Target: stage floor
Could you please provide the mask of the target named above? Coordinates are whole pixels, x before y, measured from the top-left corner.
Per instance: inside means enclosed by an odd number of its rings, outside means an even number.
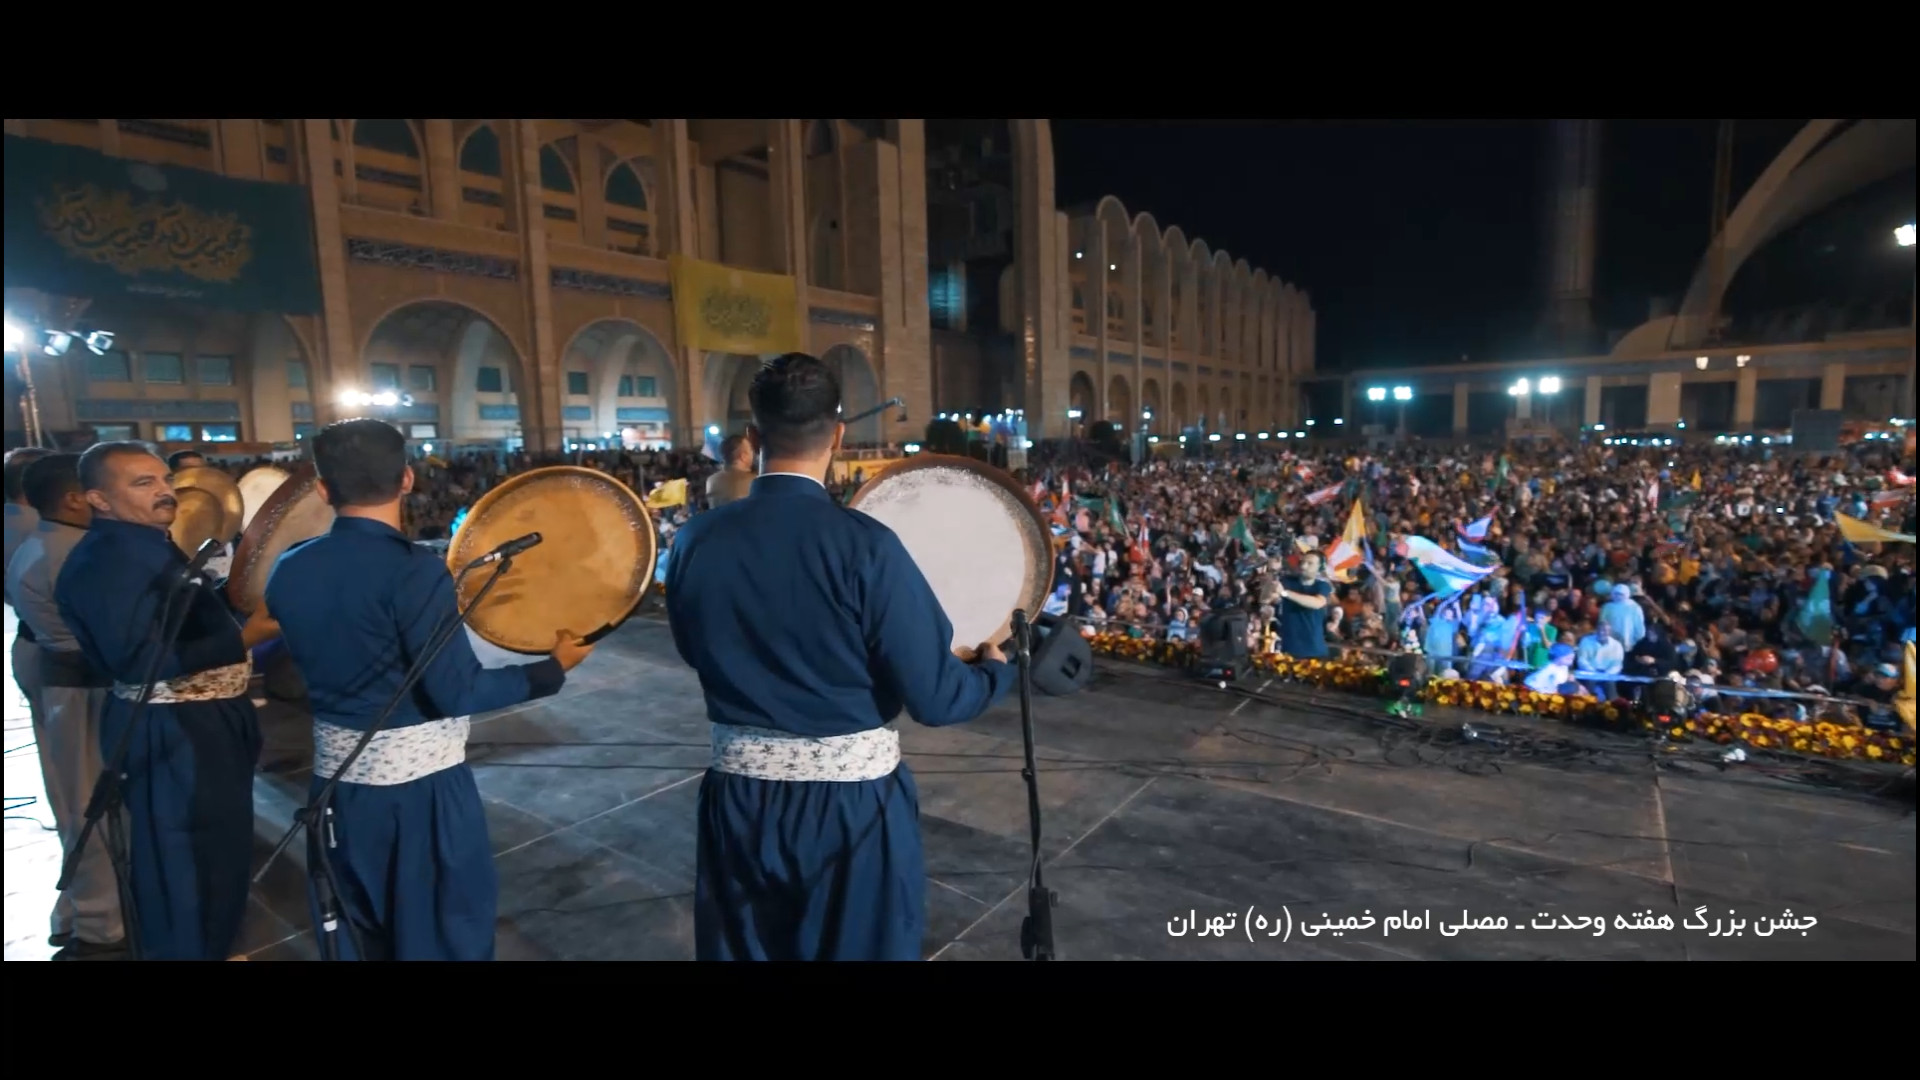
[[[1434,764],[1406,764],[1416,751],[1384,742],[1374,703],[1344,697],[1349,714],[1249,700],[1147,669],[1103,662],[1094,687],[1073,697],[1035,699],[1049,884],[1061,896],[1055,919],[1061,960],[1475,959],[1915,959],[1915,824],[1906,804],[1736,774],[1655,772],[1643,744],[1623,739],[1610,767],[1563,767],[1507,761],[1495,775],[1471,775],[1472,754],[1425,752]],[[675,656],[664,624],[640,618],[606,640],[558,698],[477,719],[470,753],[489,811],[501,882],[499,953],[503,960],[691,960],[694,802],[709,740],[697,681]],[[927,957],[942,960],[1017,960],[1029,847],[1017,701],[970,725],[938,730],[900,723],[920,789],[929,879]],[[45,953],[47,832],[10,818],[6,859],[8,960]],[[277,705],[267,712],[269,753],[256,794],[263,849],[306,789],[304,720]],[[257,960],[312,958],[297,864],[288,863],[258,892],[244,947]],[[1624,929],[1617,920],[1667,916],[1682,924],[1704,907],[1707,929]],[[26,752],[8,757],[7,794],[24,793]],[[1754,927],[1806,916],[1818,924],[1755,936]],[[1213,918],[1232,918],[1231,929],[1202,935]],[[9,708],[9,745],[26,742]],[[1352,917],[1372,926],[1314,930]],[[1601,918],[1605,931],[1559,925]],[[1511,929],[1459,925],[1501,919]]]

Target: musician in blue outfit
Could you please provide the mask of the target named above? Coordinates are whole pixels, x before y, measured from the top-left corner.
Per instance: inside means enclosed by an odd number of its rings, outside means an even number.
[[[278,627],[263,608],[241,626],[211,586],[186,584],[187,559],[167,535],[177,509],[168,466],[143,443],[107,442],[88,448],[77,465],[79,481],[94,515],[90,528],[72,549],[54,585],[58,610],[90,666],[113,683],[100,721],[101,744],[110,754],[126,731],[159,645],[161,616],[167,610],[184,613],[178,637],[160,657],[149,707],[131,730],[124,797],[132,910],[125,913],[138,959],[229,960],[246,910],[253,836],[252,780],[261,745],[257,716],[248,696],[249,649],[278,635]],[[103,826],[87,842],[107,842]]]
[[[891,529],[834,501],[822,484],[843,434],[839,381],[820,360],[795,352],[766,364],[751,383],[749,440],[764,462],[746,497],[694,517],[676,536],[665,591],[676,648],[700,677],[712,730],[712,763],[699,790],[695,933],[699,960],[919,960],[925,927],[925,875],[915,782],[900,758],[898,733],[887,726],[904,711],[921,724],[938,727],[973,720],[1003,698],[1017,678],[997,646],[984,642],[970,662],[952,652],[952,625],[922,573]]]
[[[309,871],[330,870],[346,923],[334,937],[340,960],[492,960],[499,887],[483,805],[466,758],[469,716],[552,695],[592,649],[568,631],[559,633],[550,657],[528,665],[483,668],[463,630],[453,628],[459,613],[453,578],[441,557],[409,541],[401,530],[401,502],[414,486],[404,436],[384,420],[356,419],[328,425],[310,441],[320,491],[337,513],[329,533],[290,548],[277,562],[266,585],[266,603],[283,625],[285,642],[308,687],[316,751],[312,793],[317,796],[395,696],[438,632],[452,635],[331,793],[323,825],[309,836]]]

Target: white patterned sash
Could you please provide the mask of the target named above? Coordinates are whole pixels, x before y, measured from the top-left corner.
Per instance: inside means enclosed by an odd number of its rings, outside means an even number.
[[[250,658],[242,663],[208,670],[156,683],[149,704],[165,705],[226,700],[246,695],[252,674],[252,663]],[[113,688],[113,695],[129,702],[138,702],[143,689],[140,685],[116,683]]]
[[[342,778],[343,782],[373,786],[396,786],[429,776],[465,762],[470,725],[468,716],[427,722],[378,732]],[[313,724],[315,773],[324,778],[333,777],[365,733],[316,719]]]
[[[881,779],[891,775],[900,765],[899,733],[883,727],[850,735],[820,738],[802,737],[766,729],[716,723],[712,727],[712,768],[717,771],[762,780],[806,782],[860,782]]]

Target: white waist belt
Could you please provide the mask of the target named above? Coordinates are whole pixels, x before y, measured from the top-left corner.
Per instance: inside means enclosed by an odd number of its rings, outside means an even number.
[[[860,782],[886,778],[898,768],[900,762],[899,733],[884,727],[844,736],[809,738],[758,728],[715,723],[712,728],[712,768],[716,771],[762,780],[805,782]]]
[[[344,782],[372,786],[394,786],[420,779],[465,763],[470,723],[468,716],[440,720],[378,732],[340,780]],[[313,726],[315,774],[325,779],[334,776],[365,733],[316,719]]]
[[[148,703],[159,705],[216,701],[242,697],[247,693],[252,673],[251,657],[242,663],[200,672],[156,684]],[[114,695],[129,702],[138,702],[143,689],[140,685],[116,683],[113,688]]]

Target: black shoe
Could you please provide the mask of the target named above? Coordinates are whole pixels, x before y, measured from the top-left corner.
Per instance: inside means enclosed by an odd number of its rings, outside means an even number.
[[[48,939],[48,946],[55,949],[62,949],[73,943],[75,939],[72,932],[51,934]]]
[[[104,961],[125,960],[130,958],[125,942],[97,943],[74,939],[51,958],[56,961]]]

